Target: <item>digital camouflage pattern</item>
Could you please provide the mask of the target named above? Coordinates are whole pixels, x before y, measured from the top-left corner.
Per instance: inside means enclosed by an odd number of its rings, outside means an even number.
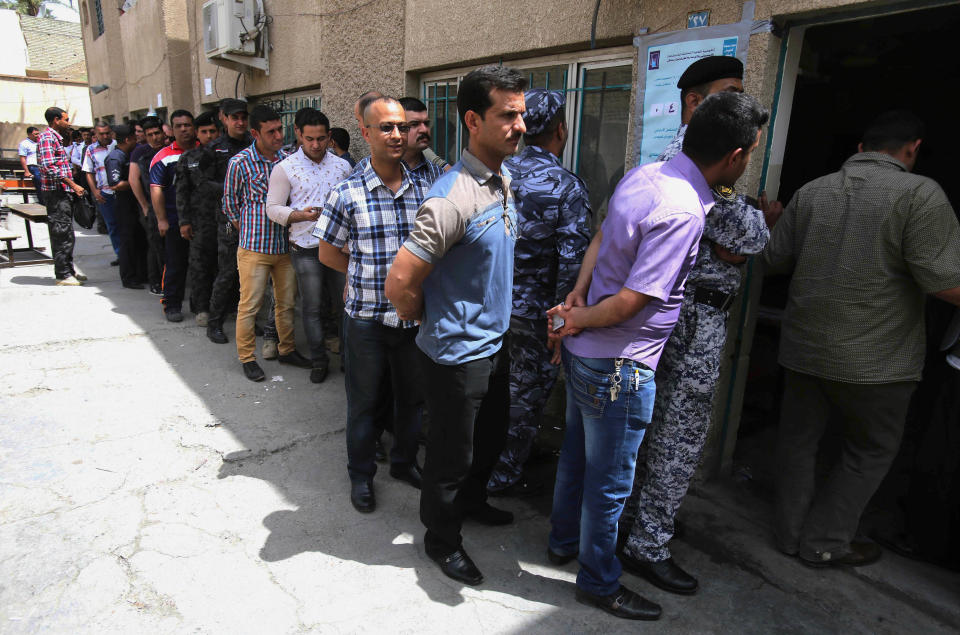
[[[549,363],[550,353],[546,347],[546,311],[563,300],[573,287],[591,237],[592,214],[587,189],[581,179],[563,167],[556,156],[536,146],[526,146],[520,154],[506,161],[503,166],[513,175],[511,186],[517,201],[518,239],[515,248],[513,300],[510,334],[510,422],[506,444],[488,482],[488,491],[498,491],[516,483],[521,477],[523,464],[528,458],[540,424],[540,416],[556,379],[557,368]]]
[[[193,234],[190,244],[188,277],[190,289],[190,306],[194,313],[209,312],[213,284],[218,270],[217,212],[222,196],[222,184],[216,181],[214,155],[203,147],[184,151],[177,164],[175,180],[177,212],[180,226],[191,226]]]
[[[707,216],[696,262],[688,276],[678,321],[665,346],[656,374],[657,390],[653,418],[639,452],[633,489],[620,520],[621,530],[630,532],[625,549],[639,560],[658,562],[671,557],[666,545],[673,534],[675,516],[699,463],[712,415],[712,404],[727,334],[727,313],[711,306],[694,302],[695,288],[706,287],[734,295],[741,285],[741,268],[718,258],[713,249],[713,242],[738,255],[751,255],[761,252],[770,236],[762,211],[748,204],[744,197],[733,192],[714,190],[715,205]],[[667,161],[681,151],[686,128],[684,124],[659,158]]]

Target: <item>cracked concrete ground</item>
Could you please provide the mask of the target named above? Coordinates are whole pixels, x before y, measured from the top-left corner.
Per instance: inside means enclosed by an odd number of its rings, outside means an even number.
[[[465,545],[488,578],[480,588],[463,587],[442,576],[423,554],[417,492],[381,473],[376,479],[379,507],[371,516],[358,515],[348,503],[344,440],[345,399],[339,371],[320,386],[309,383],[306,371],[264,362],[268,381],[254,385],[242,377],[233,346],[213,346],[189,318],[179,326],[164,322],[156,297],[120,287],[105,237],[78,232],[78,262],[91,279],[84,288],[56,288],[49,264],[0,271],[0,633],[197,632],[201,633],[506,632],[626,632],[641,628],[680,632],[956,632],[960,626],[959,577],[952,573],[892,556],[861,570],[811,571],[769,546],[769,505],[746,489],[718,481],[697,489],[685,503],[686,536],[672,545],[678,561],[701,578],[701,591],[693,597],[672,596],[626,574],[623,582],[663,605],[665,617],[657,624],[624,623],[573,601],[576,564],[552,568],[544,556],[550,496],[504,502],[519,518],[510,528],[465,527]]]

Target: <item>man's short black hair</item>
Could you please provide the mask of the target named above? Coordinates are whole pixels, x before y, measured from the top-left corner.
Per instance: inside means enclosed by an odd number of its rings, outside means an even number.
[[[118,144],[122,144],[128,139],[136,135],[133,125],[123,124],[112,125],[111,128],[115,135],[115,139]]]
[[[194,116],[190,111],[183,109],[176,109],[170,116],[169,122],[172,126],[174,119],[179,118],[185,117],[189,117],[192,123],[194,120]]]
[[[350,144],[350,136],[346,129],[340,128],[333,128],[328,132],[331,138],[342,151],[348,152]]]
[[[39,129],[35,126],[29,126],[26,131],[26,132],[28,135],[35,131],[36,131]]]
[[[717,163],[729,153],[739,148],[746,151],[752,147],[756,140],[758,130],[769,121],[769,111],[765,108],[753,97],[745,93],[721,92],[708,96],[693,113],[684,138],[683,152],[694,161],[702,165],[709,165]]]
[[[59,107],[49,107],[45,112],[44,116],[48,124],[52,124],[55,120],[62,117],[67,112]]]
[[[107,120],[100,119],[95,122],[94,127],[96,129],[111,128],[111,124],[106,121]]]
[[[78,140],[82,140],[82,135],[80,131],[78,130],[74,130],[71,136],[72,140],[75,142]]]
[[[257,105],[252,108],[249,117],[249,125],[251,129],[260,130],[262,123],[273,121],[278,121],[281,119],[279,114],[276,111],[269,107],[264,105]]]
[[[864,133],[862,141],[864,151],[897,151],[906,144],[922,138],[925,132],[924,122],[912,112],[904,110],[894,110],[883,113],[872,122]]]
[[[414,97],[402,97],[399,101],[404,110],[418,113],[423,112],[427,112],[427,106],[420,100]]]
[[[162,123],[158,116],[149,115],[142,118],[139,123],[144,131],[145,132],[150,129],[158,128],[162,130]]]
[[[215,113],[211,111],[204,111],[194,119],[194,124],[196,128],[210,126],[217,126],[217,120],[215,117]]]
[[[461,123],[465,126],[465,113],[472,110],[483,118],[486,112],[492,105],[490,94],[493,89],[499,89],[507,92],[521,93],[527,88],[527,79],[513,68],[495,65],[489,65],[473,70],[464,77],[458,89],[457,102],[458,113]]]
[[[294,124],[297,130],[302,132],[305,126],[322,126],[329,132],[330,126],[329,118],[320,111],[312,107],[305,107],[298,110],[295,115]]]

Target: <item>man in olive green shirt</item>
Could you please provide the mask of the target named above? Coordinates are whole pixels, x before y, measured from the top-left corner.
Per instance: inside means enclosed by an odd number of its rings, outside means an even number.
[[[960,225],[942,189],[933,180],[912,173],[922,135],[922,122],[909,112],[893,112],[880,116],[866,131],[859,153],[847,160],[839,172],[811,181],[796,193],[773,231],[763,257],[769,273],[793,273],[782,325],[779,362],[786,370],[777,452],[778,474],[776,524],[778,548],[812,566],[869,564],[880,556],[877,545],[855,540],[860,516],[888,470],[898,450],[909,401],[921,377],[925,351],[924,306],[926,293],[960,306]],[[814,491],[817,446],[833,413],[843,435],[843,452],[825,483]]]

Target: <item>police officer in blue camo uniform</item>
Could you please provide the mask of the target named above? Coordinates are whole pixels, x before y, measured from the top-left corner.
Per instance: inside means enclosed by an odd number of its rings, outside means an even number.
[[[534,89],[525,93],[525,149],[503,163],[513,176],[511,186],[518,203],[518,238],[515,249],[513,300],[508,342],[510,354],[510,422],[505,446],[487,484],[489,495],[519,495],[536,489],[523,478],[523,466],[529,456],[540,425],[540,417],[556,379],[558,367],[550,363],[551,354],[547,348],[547,310],[564,300],[575,284],[583,257],[590,241],[592,215],[587,189],[582,180],[561,165],[560,157],[568,137],[565,115],[565,97],[563,92]]]
[[[620,538],[629,533],[619,558],[624,568],[665,590],[681,594],[695,593],[698,581],[673,562],[667,543],[674,534],[674,519],[699,462],[712,414],[712,403],[726,339],[728,311],[741,285],[741,267],[747,256],[761,252],[770,237],[765,216],[774,220],[781,205],[777,202],[770,203],[766,212],[753,206],[731,188],[714,189],[715,206],[707,216],[695,266],[689,273],[679,318],[663,353],[657,372],[657,393],[652,421],[639,452],[633,490],[620,519]],[[698,104],[711,93],[726,91],[742,92],[743,65],[737,58],[716,56],[701,59],[690,66],[678,81],[683,104],[681,128],[658,160],[668,160],[681,151],[688,121]]]

